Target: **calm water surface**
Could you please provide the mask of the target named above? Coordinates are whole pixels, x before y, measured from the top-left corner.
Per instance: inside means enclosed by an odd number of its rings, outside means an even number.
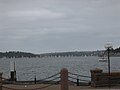
[[[61,68],[65,67],[66,68],[70,71],[68,72],[70,72],[83,75],[89,75],[90,77],[90,69],[100,68],[104,70],[105,71],[107,71],[107,63],[105,62],[99,62],[99,57],[95,57],[91,56],[92,57],[53,57],[37,58],[26,58],[10,59],[6,59],[4,58],[0,59],[0,72],[3,72],[3,76],[6,78],[9,78],[10,76],[10,63],[11,61],[15,61],[16,65],[17,76],[17,80],[33,80],[35,75],[37,76],[37,79],[41,79],[52,75],[56,73],[60,72]],[[120,57],[112,57],[111,60],[111,71],[120,71]]]

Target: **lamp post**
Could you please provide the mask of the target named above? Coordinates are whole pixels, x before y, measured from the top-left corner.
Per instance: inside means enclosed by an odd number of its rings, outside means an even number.
[[[110,74],[110,48],[111,50],[113,46],[112,46],[111,42],[107,42],[105,45],[106,50],[107,48],[108,58],[108,78],[109,76],[108,80],[110,81],[108,81],[109,85],[109,87],[111,87]]]

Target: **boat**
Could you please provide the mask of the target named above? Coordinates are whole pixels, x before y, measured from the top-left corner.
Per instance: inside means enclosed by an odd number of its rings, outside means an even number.
[[[107,62],[108,61],[107,58],[103,57],[99,59],[99,62]]]

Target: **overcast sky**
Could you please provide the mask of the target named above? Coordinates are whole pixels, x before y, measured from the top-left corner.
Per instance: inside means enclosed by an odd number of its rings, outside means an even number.
[[[62,51],[78,51],[97,50],[104,49],[104,45],[108,40],[111,41],[114,47],[115,48],[120,46],[120,0],[0,0],[0,51],[25,51],[35,53],[57,52]]]

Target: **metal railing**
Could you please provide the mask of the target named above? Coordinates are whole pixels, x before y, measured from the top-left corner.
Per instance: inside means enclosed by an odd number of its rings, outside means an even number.
[[[9,81],[8,79],[1,77],[2,79],[2,83],[11,83],[13,85],[22,85],[26,86],[27,84],[27,86],[32,85],[44,83],[48,82],[50,83],[45,84],[45,86],[38,87],[30,89],[25,88],[27,87],[22,88],[18,88],[8,87],[6,85],[2,85],[2,88],[12,90],[36,90],[46,88],[59,83],[59,78],[60,78],[59,74],[61,73],[56,73],[58,74],[55,74],[40,80],[36,80],[36,83],[32,84],[30,83],[26,83],[26,81],[21,81],[23,82],[17,81]],[[49,81],[46,80],[49,79]],[[28,82],[30,82],[29,80]],[[57,81],[56,82],[56,80],[57,80]],[[33,82],[34,82],[34,81],[33,80]]]

